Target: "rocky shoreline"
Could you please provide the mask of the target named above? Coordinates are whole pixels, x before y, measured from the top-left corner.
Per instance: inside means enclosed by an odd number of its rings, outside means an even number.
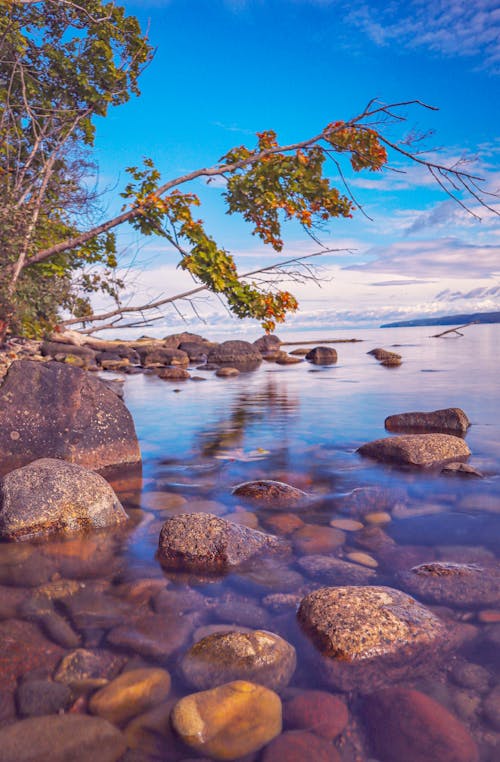
[[[186,761],[192,758],[250,760],[363,760],[374,754],[382,762],[493,762],[500,735],[500,698],[493,673],[473,661],[475,650],[499,648],[500,571],[491,553],[472,559],[452,548],[438,556],[431,548],[398,546],[383,529],[399,511],[411,509],[404,495],[390,489],[360,487],[339,499],[329,527],[303,520],[321,504],[321,495],[284,481],[263,478],[229,486],[227,492],[238,511],[214,500],[190,500],[152,487],[141,496],[140,451],[132,419],[120,397],[91,371],[154,374],[168,380],[188,380],[190,363],[220,371],[247,372],[263,361],[295,364],[304,355],[282,353],[278,337],[263,337],[253,344],[237,341],[214,345],[190,333],[155,342],[109,343],[100,349],[57,342],[11,342],[1,357],[6,374],[0,389],[0,428],[3,478],[0,483],[0,631],[3,636],[0,657],[0,761],[59,760]],[[465,463],[471,452],[464,440],[470,423],[462,409],[400,413],[386,420],[386,429],[397,434],[363,444],[358,457],[412,471],[480,478],[481,474]],[[156,562],[145,571],[124,569],[113,551],[134,525],[157,544]],[[315,347],[304,356],[313,364],[326,365],[338,361],[333,347]],[[218,587],[228,574],[236,586],[230,591]],[[392,366],[399,362],[379,352],[379,362]],[[484,719],[490,730],[478,733],[477,718]],[[127,467],[120,477],[110,475],[109,468]],[[472,621],[455,612],[476,612]],[[447,681],[435,684],[436,669]],[[305,675],[315,675],[312,690]]]

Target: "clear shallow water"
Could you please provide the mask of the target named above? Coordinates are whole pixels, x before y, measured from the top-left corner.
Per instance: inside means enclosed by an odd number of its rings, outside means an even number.
[[[307,642],[296,625],[294,604],[276,609],[263,602],[270,593],[303,594],[322,585],[321,578],[310,579],[299,565],[300,557],[314,553],[346,557],[349,552],[364,551],[379,563],[375,584],[398,585],[396,575],[402,564],[436,560],[495,562],[500,552],[500,407],[498,389],[500,325],[465,328],[463,338],[430,338],[439,328],[396,329],[350,332],[364,342],[337,345],[338,364],[322,368],[305,362],[289,367],[264,362],[257,371],[226,380],[193,368],[191,374],[206,377],[206,382],[166,382],[151,376],[130,376],[125,381],[125,402],[133,414],[143,454],[142,482],[128,478],[114,484],[131,517],[130,527],[121,535],[92,538],[80,540],[75,547],[55,542],[29,546],[30,563],[23,566],[15,555],[0,567],[2,584],[24,587],[31,596],[35,587],[59,576],[83,581],[97,598],[102,593],[148,612],[158,611],[155,588],[140,595],[136,591],[143,580],[169,581],[170,588],[187,596],[192,589],[206,597],[207,607],[177,603],[169,614],[191,624],[184,638],[172,635],[172,648],[164,647],[164,656],[114,643],[112,650],[127,658],[167,667],[174,677],[174,697],[192,692],[177,678],[177,660],[199,634],[197,628],[219,623],[269,629],[285,637],[298,649],[298,667],[284,699],[303,689],[324,687],[321,675],[306,659]],[[234,484],[259,478],[279,479],[304,489],[317,497],[311,507],[283,508],[280,513],[295,513],[308,525],[327,526],[332,519],[349,517],[342,501],[354,488],[379,487],[399,495],[404,506],[382,530],[409,554],[392,567],[379,559],[377,550],[357,541],[356,532],[347,532],[343,543],[328,549],[320,534],[308,544],[295,543],[294,556],[287,564],[212,580],[164,572],[155,557],[160,527],[171,514],[199,510],[213,512],[280,535],[272,520],[278,512],[239,501],[230,493]],[[403,470],[362,459],[355,451],[363,443],[386,435],[383,419],[392,413],[433,409],[461,406],[473,424],[465,438],[473,454],[468,461],[485,475],[483,480]],[[491,686],[499,678],[498,627],[477,606],[431,607],[448,621],[471,624],[471,640],[426,678],[408,675],[403,685],[414,685],[449,708],[476,737],[482,760],[496,759],[493,749],[500,736],[485,718],[480,695],[471,690],[469,704],[447,670],[460,658],[487,668]],[[350,709],[350,729],[337,743],[343,760],[368,760],[373,756],[358,712],[359,698],[355,693],[343,697]],[[82,645],[109,648],[108,635],[115,623],[90,616],[87,621],[61,602],[55,606],[78,630]],[[182,760],[192,754],[170,738],[154,741],[154,755],[145,740],[145,759]],[[379,345],[403,355],[402,366],[385,368],[366,352]]]

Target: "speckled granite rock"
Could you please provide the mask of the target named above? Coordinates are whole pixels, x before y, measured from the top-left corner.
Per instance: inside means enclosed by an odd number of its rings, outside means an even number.
[[[2,460],[1,469],[3,473],[43,457],[59,458],[95,470],[111,466],[138,463],[141,459],[138,441],[131,415],[120,399],[91,373],[56,362],[42,363],[30,360],[22,360],[12,363],[0,388],[0,440],[2,444]]]
[[[296,664],[296,651],[287,641],[275,634],[265,631],[256,630],[252,632],[223,632],[210,635],[197,642],[183,657],[180,664],[181,675],[187,683],[197,689],[202,690],[236,680],[248,680],[278,691],[288,684],[295,670]]]
[[[222,572],[228,569],[235,568],[253,559],[263,555],[286,554],[290,548],[286,541],[206,513],[194,513],[175,516],[167,520],[163,526],[160,534],[158,555],[160,561],[165,568],[203,571],[208,573],[213,572]]]
[[[459,408],[447,408],[429,412],[410,412],[392,415],[385,419],[385,428],[389,431],[405,431],[409,433],[413,431],[430,432],[438,432],[458,435],[462,435],[466,433],[470,423],[464,411]]]
[[[357,451],[360,455],[384,462],[421,467],[429,467],[467,458],[471,454],[468,445],[460,438],[454,435],[434,433],[436,434],[424,434],[404,435],[379,439],[361,446]]]
[[[447,628],[435,615],[408,595],[388,587],[326,587],[312,592],[301,601],[298,612],[298,620],[315,645],[314,656],[324,679],[338,689],[368,691],[409,674],[414,675],[426,670],[450,645]]]
[[[496,605],[500,599],[500,566],[496,564],[474,564],[437,561],[414,566],[411,570],[401,572],[398,576],[398,580],[403,588],[420,599],[442,605],[462,606],[474,608],[489,605]]]
[[[314,364],[321,365],[328,365],[336,363],[338,359],[337,351],[332,347],[318,346],[309,351],[305,356],[305,358]]]
[[[127,520],[127,515],[113,490],[103,477],[80,466],[57,459],[43,458],[8,473],[0,482],[0,537],[14,541],[30,539],[52,533],[71,533],[91,528],[102,528],[123,523]]]
[[[232,494],[249,500],[256,501],[267,504],[271,507],[274,505],[278,506],[294,504],[308,499],[308,494],[297,488],[282,482],[271,480],[256,480],[239,484],[232,489]]]

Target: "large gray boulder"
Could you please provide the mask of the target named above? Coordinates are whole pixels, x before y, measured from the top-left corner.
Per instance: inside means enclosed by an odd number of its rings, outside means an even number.
[[[59,458],[93,470],[99,470],[112,466],[138,463],[141,459],[139,445],[131,415],[121,400],[95,376],[81,369],[54,362],[42,363],[29,360],[20,360],[11,365],[0,389],[0,440],[2,444],[0,468],[3,473],[42,457]]]
[[[55,459],[45,458],[33,462],[28,465],[10,472],[0,482],[0,536],[4,539],[18,541],[56,532],[70,533],[91,528],[101,528],[126,522],[127,516],[113,490],[103,477],[79,466]]]
[[[179,514],[167,520],[162,527],[159,540],[159,560],[165,568],[189,570],[211,573],[224,571],[236,568],[249,561],[266,555],[285,554],[290,550],[289,544],[274,536],[231,522],[208,513]]]

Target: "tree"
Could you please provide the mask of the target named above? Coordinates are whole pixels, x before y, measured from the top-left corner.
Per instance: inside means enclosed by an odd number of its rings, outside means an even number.
[[[311,237],[333,217],[350,217],[359,207],[346,180],[341,161],[348,157],[353,171],[381,171],[393,155],[424,166],[444,190],[464,206],[459,191],[487,207],[480,179],[459,165],[449,166],[424,158],[403,135],[401,140],[390,140],[388,128],[405,122],[405,111],[411,107],[432,108],[418,101],[385,105],[373,100],[363,111],[348,120],[329,123],[316,135],[282,146],[273,130],[258,133],[256,147],[239,146],[229,151],[215,164],[164,182],[151,159],[146,159],[141,167],[128,167],[129,180],[121,195],[125,201],[121,214],[96,225],[82,225],[90,202],[83,175],[94,134],[94,117],[106,115],[109,105],[118,105],[138,90],[137,81],[142,68],[151,60],[152,52],[135,19],[126,16],[122,8],[99,0],[20,2],[10,1],[0,25],[0,84],[3,106],[0,112],[1,192],[3,215],[2,282],[4,327],[26,328],[25,314],[31,310],[32,331],[53,326],[62,307],[74,314],[64,325],[86,324],[105,325],[104,321],[158,308],[186,294],[126,308],[119,303],[119,283],[112,277],[116,262],[115,228],[126,223],[143,234],[166,238],[179,254],[179,265],[200,284],[194,291],[206,288],[224,298],[230,310],[239,317],[256,317],[268,332],[298,306],[294,297],[288,292],[239,275],[232,256],[212,238],[195,212],[200,203],[196,195],[183,188],[198,179],[225,178],[223,194],[229,214],[239,214],[251,225],[253,233],[278,253],[283,247],[283,223],[295,219]],[[104,288],[117,298],[117,308],[99,316],[91,313],[87,294],[96,288]],[[341,189],[326,175],[326,160],[332,160]],[[102,270],[88,277],[83,268],[96,262]]]

